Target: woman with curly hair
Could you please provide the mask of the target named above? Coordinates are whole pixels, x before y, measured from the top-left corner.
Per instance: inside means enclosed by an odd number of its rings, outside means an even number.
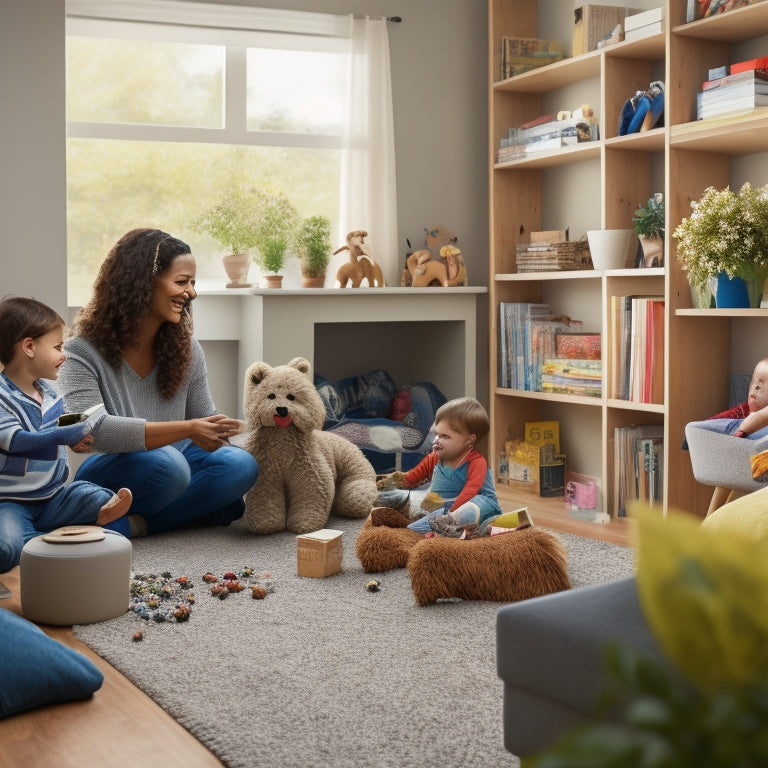
[[[75,476],[112,489],[130,487],[134,495],[128,535],[133,537],[166,531],[190,525],[226,525],[244,514],[243,496],[258,478],[258,465],[247,451],[229,444],[229,438],[242,431],[242,422],[215,412],[202,347],[192,335],[191,301],[196,297],[195,285],[196,265],[188,245],[158,229],[134,229],[119,239],[102,263],[90,299],[77,315],[73,328],[74,337],[66,343],[67,362],[60,376],[61,390],[69,410],[82,411],[102,401],[108,414],[93,433],[96,455],[87,458]]]

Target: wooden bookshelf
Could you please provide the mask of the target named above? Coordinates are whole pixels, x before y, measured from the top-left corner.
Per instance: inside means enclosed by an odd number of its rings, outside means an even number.
[[[723,187],[743,183],[733,168],[739,157],[756,154],[768,156],[768,108],[706,121],[695,121],[695,96],[710,68],[764,54],[754,52],[768,32],[768,1],[686,24],[687,0],[665,0],[665,31],[646,39],[619,43],[500,81],[498,53],[502,36],[547,38],[553,11],[573,17],[570,6],[535,0],[489,0],[489,167],[490,225],[489,284],[491,456],[497,457],[506,439],[522,436],[525,421],[557,419],[569,469],[599,478],[606,512],[611,510],[614,428],[637,424],[664,425],[663,510],[680,509],[704,517],[712,490],[694,480],[688,454],[682,447],[685,423],[722,410],[727,393],[734,323],[761,321],[768,310],[693,310],[687,278],[677,264],[673,231],[707,186]],[[497,386],[499,303],[520,301],[549,303],[554,314],[565,314],[585,320],[584,330],[601,330],[603,341],[603,397],[586,398],[504,389]],[[575,219],[587,229],[631,228],[633,211],[655,191],[664,191],[667,218],[664,268],[656,269],[517,274],[515,244],[526,241],[530,231],[561,229]],[[665,298],[664,401],[660,404],[643,404],[608,398],[611,297],[632,294],[658,294]],[[584,101],[596,107],[601,140],[501,163],[494,162],[500,140],[509,128]],[[618,137],[618,115],[626,97],[658,78],[666,83],[664,125],[644,133]],[[569,203],[558,199],[553,190],[577,188],[580,177],[589,184],[590,200],[570,203],[581,215],[569,217]],[[563,525],[572,525],[545,499],[530,505]],[[518,495],[499,484],[499,495],[513,503],[522,503]],[[750,180],[756,185],[766,184],[764,166],[758,166]],[[606,525],[627,526],[618,519]]]

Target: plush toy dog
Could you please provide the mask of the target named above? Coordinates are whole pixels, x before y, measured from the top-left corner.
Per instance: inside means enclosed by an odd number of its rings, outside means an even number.
[[[322,401],[309,376],[310,364],[305,358],[295,358],[287,365],[273,367],[263,362],[253,363],[246,372],[244,386],[244,409],[246,420],[245,448],[255,457],[259,465],[259,479],[246,495],[245,521],[252,532],[266,534],[287,530],[300,534],[311,532],[325,527],[331,513],[350,518],[365,518],[370,512],[377,495],[375,471],[360,450],[344,437],[321,431],[325,412]]]

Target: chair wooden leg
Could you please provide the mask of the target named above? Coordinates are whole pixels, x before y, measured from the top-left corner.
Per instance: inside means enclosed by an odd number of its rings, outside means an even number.
[[[706,515],[707,517],[719,508],[724,505],[744,495],[744,492],[717,486],[714,491]]]

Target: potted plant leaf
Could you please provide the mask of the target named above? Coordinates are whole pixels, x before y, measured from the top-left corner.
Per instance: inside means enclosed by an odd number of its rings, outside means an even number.
[[[257,249],[254,259],[264,270],[267,287],[280,287],[282,278],[278,273],[283,269],[299,218],[298,211],[287,197],[279,193],[259,191],[261,200],[258,210],[258,220],[256,240],[255,244]]]
[[[254,188],[232,188],[223,197],[220,202],[203,212],[191,223],[192,231],[208,234],[222,244],[229,252],[221,258],[230,280],[226,288],[248,287],[247,276],[251,261],[251,255],[247,252],[258,244],[259,228],[258,208],[260,200],[260,192]]]
[[[633,225],[636,233],[639,237],[644,256],[643,267],[662,267],[664,262],[665,208],[663,194],[657,192],[650,197],[646,204],[636,209],[633,218]]]
[[[700,198],[691,203],[692,213],[680,222],[672,235],[677,241],[677,259],[692,285],[700,285],[710,280],[717,281],[716,302],[717,307],[757,307],[768,272],[768,185],[756,189],[747,181],[736,194],[729,187],[719,190],[708,186]]]
[[[331,226],[330,219],[323,215],[314,215],[304,219],[296,232],[295,244],[296,252],[300,260],[300,267],[304,287],[323,287],[331,252],[331,243],[330,238]]]

